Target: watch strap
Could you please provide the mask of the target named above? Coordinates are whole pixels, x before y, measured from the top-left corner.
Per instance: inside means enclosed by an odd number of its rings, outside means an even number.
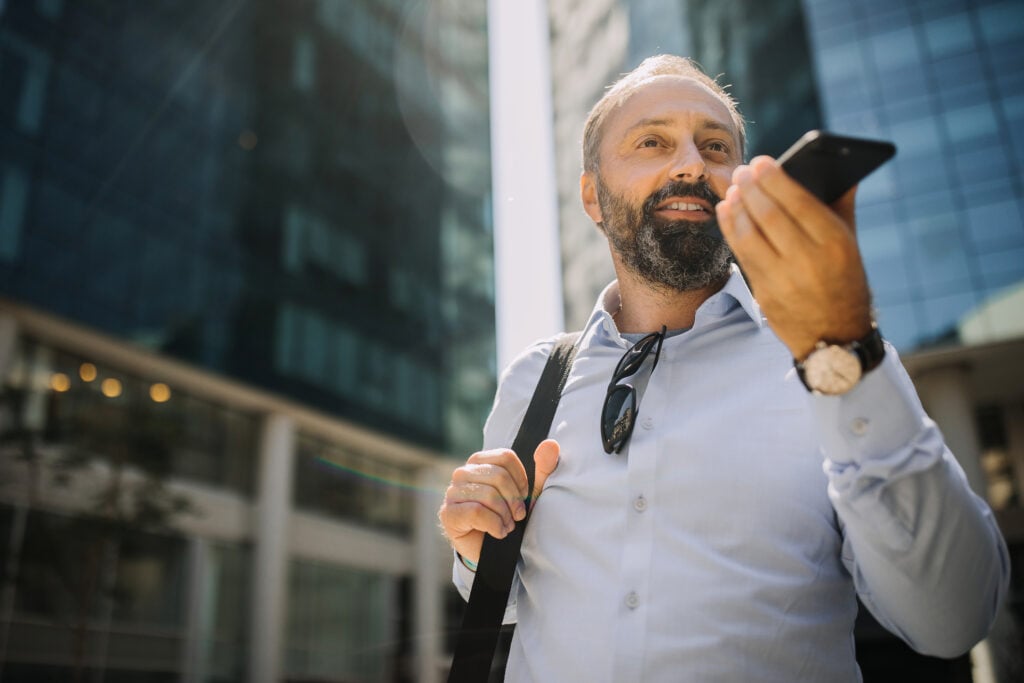
[[[871,331],[864,337],[852,343],[851,348],[857,355],[861,362],[862,376],[880,365],[884,359],[885,351],[884,341],[876,324],[873,323]]]

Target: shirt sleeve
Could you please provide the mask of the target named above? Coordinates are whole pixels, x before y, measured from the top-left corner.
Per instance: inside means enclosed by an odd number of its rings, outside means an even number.
[[[945,444],[937,425],[926,415],[910,379],[892,347],[887,344],[885,361],[848,394],[840,397],[813,396],[812,400],[826,460],[823,466],[829,480],[829,495],[844,531],[842,559],[853,578],[859,597],[878,621],[920,653],[942,657],[957,657],[987,635],[1009,584],[1009,561],[1007,549],[989,506],[970,490],[965,474]]]
[[[541,373],[554,344],[552,339],[534,343],[515,359],[501,375],[492,408],[484,427],[483,450],[511,447],[520,426]],[[453,552],[453,567],[452,580],[463,599],[468,601],[475,574],[462,563],[457,554]],[[516,623],[516,597],[518,592],[519,578],[517,573],[514,578],[503,622],[507,624]]]

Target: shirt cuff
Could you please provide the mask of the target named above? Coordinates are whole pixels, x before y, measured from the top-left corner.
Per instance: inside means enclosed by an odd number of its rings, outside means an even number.
[[[888,456],[914,440],[926,426],[928,420],[910,378],[900,363],[894,349],[887,343],[885,357],[879,366],[865,375],[852,390],[841,396],[812,395],[812,404],[820,430],[820,440],[826,457],[835,465],[854,464]]]
[[[453,551],[453,566],[452,579],[455,586],[464,599],[468,601],[470,592],[475,578],[475,573],[465,566],[457,552]]]

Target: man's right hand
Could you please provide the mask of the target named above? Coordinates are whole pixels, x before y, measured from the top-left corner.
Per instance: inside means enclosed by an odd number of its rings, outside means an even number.
[[[524,502],[528,483],[525,469],[516,454],[507,448],[474,453],[464,465],[455,470],[438,515],[445,534],[459,555],[475,564],[479,560],[485,532],[496,538],[503,538],[514,529],[515,523],[525,518],[526,512]],[[556,440],[548,439],[539,444],[534,455],[535,467],[534,504],[539,496],[549,475],[557,466],[559,458],[559,446]]]

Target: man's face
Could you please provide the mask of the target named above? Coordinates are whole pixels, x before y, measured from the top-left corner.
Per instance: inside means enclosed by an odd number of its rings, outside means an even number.
[[[704,288],[726,277],[731,252],[718,230],[713,208],[730,184],[732,171],[741,161],[738,139],[728,108],[707,88],[692,79],[676,76],[659,76],[647,82],[605,120],[600,150],[600,173],[583,175],[583,192],[586,211],[603,228],[624,266],[651,284],[684,291]]]

